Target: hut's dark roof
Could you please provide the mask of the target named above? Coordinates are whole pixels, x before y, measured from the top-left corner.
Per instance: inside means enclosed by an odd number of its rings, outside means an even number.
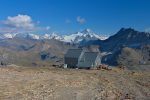
[[[98,57],[99,53],[97,52],[85,52],[81,59],[80,60],[78,64],[79,67],[90,67],[94,65],[97,57]]]
[[[79,58],[83,50],[81,49],[69,49],[65,55],[65,57],[75,58]]]
[[[82,58],[80,59],[84,60],[83,59],[87,62],[95,62],[96,59],[99,53],[97,52],[85,52]]]

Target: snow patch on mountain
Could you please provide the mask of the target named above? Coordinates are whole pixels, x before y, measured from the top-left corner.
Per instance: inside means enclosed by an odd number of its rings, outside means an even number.
[[[14,33],[6,33],[4,34],[0,34],[0,39],[10,39],[15,37],[17,33],[13,34]]]
[[[40,36],[35,34],[28,34],[28,38],[34,39],[38,39],[36,40],[40,39]]]
[[[16,34],[7,33],[3,35],[5,39],[6,38],[14,38]]]

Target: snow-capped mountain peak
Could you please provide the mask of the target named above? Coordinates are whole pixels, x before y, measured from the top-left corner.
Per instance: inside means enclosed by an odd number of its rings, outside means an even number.
[[[52,39],[61,40],[62,38],[62,37],[58,35],[54,32],[50,34],[45,34],[40,37],[43,39]]]
[[[40,36],[35,34],[28,34],[28,38],[35,39],[37,40],[40,39]]]
[[[44,34],[42,37],[42,39],[49,39],[50,35],[51,34]]]
[[[62,39],[62,37],[54,32],[49,36],[53,39],[60,40]]]
[[[84,31],[80,32],[84,34],[93,33],[92,30],[87,28],[88,29],[82,30]]]
[[[13,38],[18,34],[16,33],[0,33],[0,39],[9,39]]]
[[[16,34],[6,33],[2,35],[5,37],[3,38],[14,38]]]
[[[64,38],[63,42],[64,41],[65,42],[69,42],[78,43],[84,40],[86,41],[93,40],[99,40],[97,39],[104,40],[108,38],[108,37],[98,35],[89,29],[86,29],[80,32],[77,32],[73,34],[69,35],[65,35]]]

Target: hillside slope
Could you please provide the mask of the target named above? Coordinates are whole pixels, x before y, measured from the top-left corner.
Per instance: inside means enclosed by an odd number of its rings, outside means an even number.
[[[102,63],[105,63],[111,65],[119,65],[119,64],[128,66],[129,65],[137,65],[144,64],[148,65],[150,64],[149,60],[150,62],[150,33],[142,32],[137,31],[131,28],[123,28],[118,31],[118,32],[107,39],[103,41],[102,40],[90,41],[86,43],[83,46],[83,47],[89,45],[98,45],[101,52],[105,52],[109,54],[107,55],[105,55],[102,59]]]
[[[5,62],[13,64],[29,66],[29,65],[34,66],[32,65],[38,66],[52,65],[52,63],[58,62],[62,63],[63,61],[63,56],[66,51],[70,48],[76,48],[76,46],[75,46],[58,41],[53,39],[49,40],[39,40],[27,39],[18,38],[14,39],[10,39],[0,40],[0,60],[1,62]]]

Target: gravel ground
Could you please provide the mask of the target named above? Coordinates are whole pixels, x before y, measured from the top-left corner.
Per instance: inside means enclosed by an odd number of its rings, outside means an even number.
[[[2,67],[4,68],[0,68],[0,100],[150,100],[150,74],[148,70],[147,72],[133,71],[123,70],[115,68],[109,71],[105,70],[85,70],[69,69],[47,68],[38,68],[16,67]]]

